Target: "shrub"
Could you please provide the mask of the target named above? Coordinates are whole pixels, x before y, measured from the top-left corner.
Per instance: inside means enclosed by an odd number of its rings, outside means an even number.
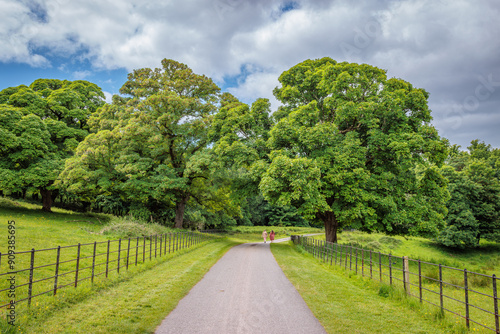
[[[164,233],[166,233],[170,230],[158,224],[146,223],[140,223],[135,221],[123,219],[121,220],[115,221],[108,225],[103,228],[100,232],[102,234],[107,235],[109,234],[114,235],[119,238],[132,238],[141,237]]]

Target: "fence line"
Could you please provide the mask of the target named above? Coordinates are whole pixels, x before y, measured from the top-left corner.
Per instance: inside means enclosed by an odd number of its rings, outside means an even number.
[[[368,278],[403,288],[408,296],[418,298],[421,303],[425,302],[440,308],[441,313],[447,312],[464,319],[468,329],[472,323],[500,334],[497,285],[498,279],[495,274],[489,275],[427,262],[393,255],[335,243],[327,242],[303,236],[293,236],[292,239],[315,257],[326,263],[339,266]]]
[[[66,246],[59,246],[52,248],[16,252],[8,254],[0,253],[0,282],[6,283],[10,278],[14,278],[15,284],[0,284],[0,295],[6,295],[15,290],[15,300],[0,300],[0,310],[10,305],[26,301],[29,307],[33,299],[43,295],[50,295],[55,296],[61,289],[69,286],[78,287],[78,283],[89,280],[94,285],[94,278],[103,275],[107,278],[111,272],[116,271],[119,275],[121,267],[128,270],[132,263],[136,266],[154,258],[161,257],[215,238],[211,235],[186,231],[133,238],[113,240]],[[3,271],[1,265],[7,265],[9,255],[15,257],[16,267],[22,268],[12,271]]]

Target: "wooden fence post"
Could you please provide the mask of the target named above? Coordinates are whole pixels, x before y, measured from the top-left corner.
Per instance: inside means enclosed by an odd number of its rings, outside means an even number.
[[[404,256],[403,259],[403,273],[404,287],[407,294],[410,295],[410,287],[409,268],[409,260],[408,256]]]

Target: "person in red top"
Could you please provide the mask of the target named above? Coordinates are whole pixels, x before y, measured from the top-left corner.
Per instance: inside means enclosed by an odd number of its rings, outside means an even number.
[[[275,236],[275,232],[273,230],[271,231],[269,237],[270,235],[271,244],[274,240]]]

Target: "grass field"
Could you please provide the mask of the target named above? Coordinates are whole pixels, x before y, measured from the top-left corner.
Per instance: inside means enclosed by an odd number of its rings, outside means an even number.
[[[128,272],[121,273],[108,280],[100,280],[93,286],[87,284],[75,289],[70,289],[55,297],[45,297],[34,303],[29,311],[23,305],[18,311],[16,329],[6,324],[4,314],[0,325],[1,333],[56,333],[152,333],[164,318],[215,263],[222,256],[236,243],[226,240],[218,239],[188,250],[181,251],[171,256],[151,261]]]
[[[294,285],[328,333],[465,333],[463,325],[450,321],[441,319],[440,313],[427,307],[422,307],[416,302],[408,299],[390,287],[345,272],[337,267],[323,264],[300,248],[283,244],[273,244],[271,248],[276,259],[286,275]]]
[[[61,262],[74,257],[78,247],[64,247],[81,243],[81,257],[92,256],[93,242],[97,242],[97,253],[105,252],[107,241],[123,238],[122,259],[127,256],[128,238],[131,238],[130,269],[118,272],[110,270],[109,279],[96,278],[93,286],[88,280],[75,289],[71,286],[59,291],[56,296],[47,294],[34,299],[30,311],[21,303],[18,309],[18,327],[15,332],[36,333],[60,332],[64,333],[115,332],[124,314],[130,323],[125,332],[120,326],[120,332],[135,333],[149,333],[203,275],[232,245],[244,242],[262,242],[262,229],[275,230],[277,239],[293,235],[321,233],[313,238],[324,240],[323,230],[314,228],[284,227],[237,227],[225,234],[229,239],[219,238],[215,241],[201,244],[157,259],[154,252],[166,247],[166,241],[146,237],[155,234],[169,234],[172,230],[156,224],[139,224],[130,220],[99,214],[81,214],[54,208],[55,213],[48,214],[28,203],[0,198],[0,235],[5,241],[0,243],[0,253],[5,254],[7,247],[8,222],[14,220],[16,228],[16,251],[28,251],[32,249],[55,248],[49,251],[36,253],[36,266],[54,262],[57,246],[63,246]],[[410,317],[411,332],[452,332],[463,332],[463,321],[447,315],[442,322],[440,312],[433,306],[420,306],[417,300],[407,298],[401,290],[359,277],[336,266],[328,267],[299,248],[284,245],[272,245],[275,257],[313,311],[330,333],[345,332],[396,332],[407,327],[396,324],[396,319]],[[393,237],[355,232],[343,232],[339,237],[340,244],[363,248],[378,252],[413,258],[491,275],[500,269],[500,245],[484,242],[478,250],[458,251],[444,248],[427,239]],[[151,287],[160,286],[166,291],[159,294],[170,302],[155,310],[151,318],[142,314],[152,307],[152,303],[159,303],[153,294],[141,299],[141,306],[134,302],[142,290],[136,287],[142,279]],[[435,267],[423,267],[423,274],[431,279],[424,280],[424,286],[435,290],[437,274]],[[470,283],[474,289],[491,294],[491,282],[479,279]],[[29,252],[16,257],[16,268],[29,266]],[[458,285],[463,282],[459,272],[452,274],[446,273],[443,279]],[[447,286],[444,291],[449,296],[461,300],[464,294],[458,289]],[[35,275],[34,280],[53,275],[53,266],[41,269]],[[5,324],[5,308],[0,313],[0,332],[13,331],[12,327]],[[492,308],[491,303],[472,296],[471,302],[488,310]],[[470,316],[491,326],[492,317],[484,319],[474,309]],[[88,315],[94,304],[104,309],[103,316]],[[75,262],[61,263],[61,270],[71,271]],[[117,313],[109,308],[109,298],[116,298]],[[50,290],[53,281],[43,281],[37,286]],[[74,273],[60,280],[59,284],[71,283]],[[6,272],[7,261],[3,256],[0,266],[0,272]],[[423,297],[438,303],[436,295],[430,294]],[[82,260],[81,267],[88,267],[90,258]],[[19,278],[27,279],[28,272],[19,273]],[[457,306],[447,299],[446,306],[452,308]],[[111,243],[111,250],[119,246],[117,241]],[[0,284],[0,290],[8,283],[4,279]],[[363,322],[363,314],[373,324]],[[138,254],[138,266],[135,266],[135,254]],[[415,263],[411,263],[410,270],[415,271]],[[176,241],[169,237],[168,245]],[[472,331],[481,329],[472,325]],[[155,274],[159,269],[163,276]],[[141,260],[141,256],[152,258]]]
[[[403,280],[402,261],[400,257],[410,254],[409,269],[410,273],[409,280],[412,285],[408,288],[414,299],[418,301],[419,295],[419,268],[418,259],[422,260],[420,270],[423,302],[437,306],[430,306],[439,311],[441,286],[439,272],[441,263],[441,273],[443,300],[443,306],[447,311],[451,311],[466,317],[466,297],[469,304],[469,316],[472,330],[490,332],[484,326],[494,329],[495,325],[494,290],[492,274],[498,274],[499,245],[492,243],[483,243],[479,249],[464,251],[451,250],[440,246],[429,240],[418,238],[405,239],[400,237],[389,237],[378,234],[369,234],[357,232],[345,232],[340,235],[339,244],[344,247],[331,247],[333,260],[335,267],[342,268],[351,273],[356,272],[360,275],[370,276],[377,281],[382,280],[385,284],[390,284],[389,271],[389,258],[386,254],[393,254],[391,261],[393,282],[399,291],[403,291]],[[467,267],[467,297],[464,285],[465,267]],[[444,312],[445,317],[456,318],[451,312]],[[465,319],[457,317],[455,321],[465,323]],[[382,276],[379,269],[380,258],[382,265]],[[315,236],[314,238],[324,240],[324,236]],[[364,252],[359,248],[368,249]]]

